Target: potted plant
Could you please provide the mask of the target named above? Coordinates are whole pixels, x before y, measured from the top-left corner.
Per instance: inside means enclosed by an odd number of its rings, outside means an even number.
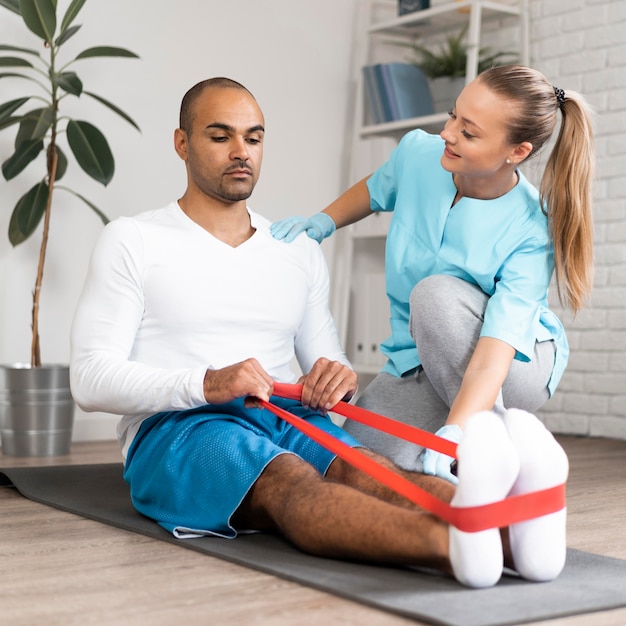
[[[37,270],[33,292],[31,357],[29,365],[0,367],[0,431],[3,453],[22,455],[66,453],[69,449],[74,407],[69,390],[69,367],[42,365],[39,335],[39,305],[53,199],[57,190],[73,194],[95,213],[104,224],[108,221],[104,213],[82,195],[60,183],[70,164],[68,153],[59,145],[64,138],[75,161],[91,178],[106,186],[114,176],[114,160],[108,142],[100,130],[90,122],[71,118],[61,112],[63,101],[69,97],[87,97],[95,100],[120,116],[139,131],[137,124],[123,111],[103,97],[83,88],[83,82],[70,67],[88,58],[109,57],[139,58],[132,52],[119,47],[101,46],[87,48],[72,59],[60,61],[64,46],[82,27],[73,23],[87,0],[72,0],[60,21],[57,15],[57,0],[0,0],[0,6],[16,14],[30,36],[34,35],[40,40],[41,50],[0,44],[0,78],[24,81],[37,86],[37,94],[29,93],[0,104],[0,130],[16,128],[13,154],[2,163],[2,176],[10,182],[32,163],[42,165],[42,179],[19,199],[12,212],[9,225],[9,241],[14,247],[31,237],[43,221]],[[50,421],[43,427],[35,417],[36,407],[50,410],[41,419]],[[28,437],[17,432],[21,425],[35,437]]]
[[[429,78],[435,111],[447,111],[453,104],[456,97],[463,87],[465,83],[468,47],[465,40],[469,24],[465,24],[459,33],[449,35],[435,50],[415,41],[411,43],[398,45],[407,45],[412,49],[413,55],[410,61],[421,68]],[[510,63],[515,61],[518,55],[514,52],[493,52],[489,47],[479,48],[477,74],[504,61]]]

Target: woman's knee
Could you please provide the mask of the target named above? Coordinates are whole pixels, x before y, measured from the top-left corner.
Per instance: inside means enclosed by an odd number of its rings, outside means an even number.
[[[410,305],[411,311],[424,309],[433,306],[433,302],[440,303],[440,299],[443,293],[447,291],[447,285],[450,280],[458,280],[450,276],[442,275],[432,275],[423,279],[414,286],[410,295]]]
[[[418,345],[429,337],[445,336],[450,337],[459,331],[465,333],[471,328],[473,337],[479,330],[483,320],[488,297],[480,288],[462,279],[448,275],[432,275],[419,282],[413,289],[410,296],[410,332]]]
[[[424,278],[414,286],[410,295],[410,303],[411,311],[445,311],[455,307],[460,303],[464,306],[483,312],[485,308],[488,297],[478,286],[460,278],[444,274],[436,274]]]

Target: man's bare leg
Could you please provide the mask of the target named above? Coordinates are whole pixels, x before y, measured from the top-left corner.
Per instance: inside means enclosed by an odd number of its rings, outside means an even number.
[[[232,520],[236,528],[253,528],[281,533],[304,551],[322,556],[385,563],[425,565],[453,574],[459,581],[471,587],[486,587],[494,584],[501,578],[504,557],[501,530],[496,528],[473,533],[464,532],[448,525],[358,470],[337,459],[331,465],[327,477],[323,477],[312,467],[294,455],[286,454],[271,461]],[[503,500],[507,495],[543,489],[563,483],[567,476],[567,458],[562,449],[537,418],[524,412],[509,410],[503,419],[492,412],[481,412],[468,420],[463,439],[458,448],[459,485],[455,488],[444,480],[400,470],[374,453],[365,452],[436,496],[458,507],[477,506]],[[563,567],[565,550],[565,515],[562,511],[515,525],[510,530],[512,549],[517,568],[529,580],[549,580],[557,576]]]
[[[234,517],[233,524],[238,528],[255,528],[279,533],[305,552],[328,557],[396,564],[427,565],[453,574],[461,582],[472,587],[485,587],[497,583],[503,571],[503,549],[499,528],[465,534],[412,504],[400,501],[397,495],[364,474],[357,474],[342,462],[334,462],[326,479],[309,465],[293,455],[285,454],[274,459],[260,476]],[[506,497],[518,474],[519,460],[502,420],[493,413],[485,412],[469,419],[463,441],[459,446],[459,485],[455,488],[444,480],[401,471],[416,484],[447,500],[458,506],[474,506],[501,500]]]
[[[392,504],[360,490],[323,477],[311,466],[294,455],[283,454],[269,463],[234,516],[233,523],[237,528],[251,528],[279,533],[303,551],[320,556],[383,563],[425,565],[450,573],[448,557],[448,529],[446,524],[431,514]],[[425,477],[415,475],[417,482]]]
[[[424,509],[349,463],[337,457],[330,466],[326,474],[327,479],[344,484],[369,494],[377,498],[404,508],[424,511]],[[446,480],[436,477],[401,469],[384,456],[364,448],[359,448],[360,452],[413,483],[419,487],[443,501],[448,502],[452,499],[455,490],[454,486]]]

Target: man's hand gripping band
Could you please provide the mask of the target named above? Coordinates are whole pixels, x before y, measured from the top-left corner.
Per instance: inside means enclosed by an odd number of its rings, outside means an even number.
[[[258,400],[262,406],[300,430],[316,442],[393,490],[464,532],[477,532],[490,528],[505,527],[556,512],[565,507],[565,484],[546,489],[509,497],[501,501],[481,506],[467,507],[455,507],[443,501],[365,455],[360,450],[351,447],[306,421],[264,400]],[[431,433],[341,401],[333,408],[333,412],[397,437],[438,451],[455,459],[457,444]],[[275,383],[274,394],[280,397],[297,400],[301,399],[302,385]]]

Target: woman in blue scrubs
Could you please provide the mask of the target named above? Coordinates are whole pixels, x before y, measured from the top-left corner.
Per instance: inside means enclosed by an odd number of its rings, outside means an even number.
[[[535,412],[556,390],[568,359],[568,345],[561,321],[548,307],[548,289],[554,272],[560,302],[576,313],[591,290],[593,275],[591,189],[594,159],[591,112],[581,95],[552,86],[542,74],[528,67],[513,65],[493,68],[481,74],[461,91],[440,136],[417,130],[407,133],[385,163],[312,218],[291,218],[273,224],[273,235],[288,242],[303,231],[320,242],[336,230],[379,211],[393,211],[386,244],[386,287],[390,305],[391,336],[380,347],[388,359],[381,372],[364,391],[357,404],[374,411],[429,430],[459,443],[468,416],[500,406]],[[450,469],[451,458],[387,436],[360,424],[349,422],[344,427],[365,445],[392,458],[398,465],[457,481]],[[561,121],[538,191],[518,168],[540,152],[551,138]]]

